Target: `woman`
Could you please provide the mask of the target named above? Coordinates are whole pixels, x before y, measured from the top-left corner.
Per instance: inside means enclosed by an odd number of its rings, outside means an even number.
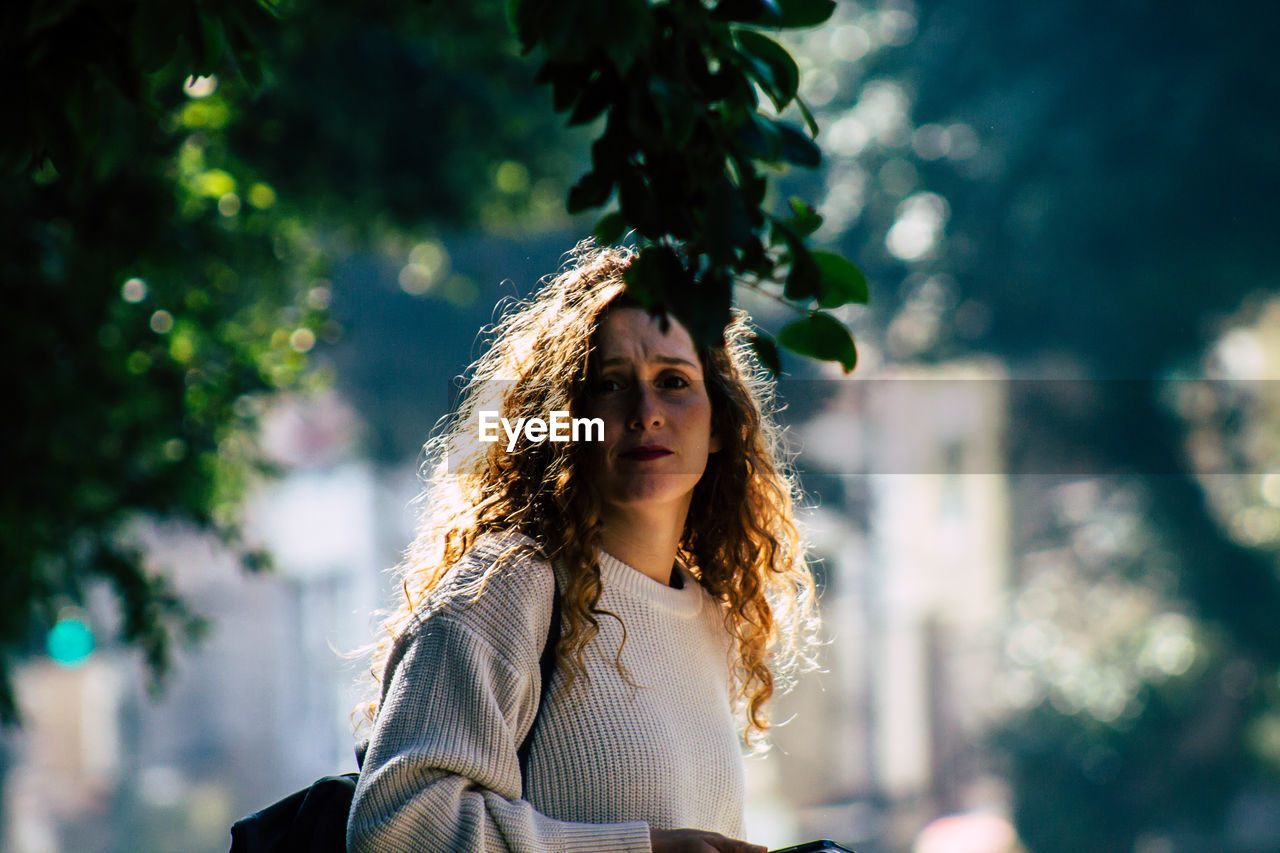
[[[404,595],[373,658],[380,695],[364,709],[373,728],[347,829],[350,851],[494,850],[533,851],[760,851],[743,841],[743,782],[737,715],[751,744],[768,728],[764,705],[773,691],[774,673],[807,658],[814,631],[813,586],[792,512],[794,483],[781,466],[778,431],[762,409],[764,381],[749,365],[741,318],[726,331],[725,345],[699,351],[678,321],[653,317],[627,298],[622,277],[632,253],[583,245],[571,265],[497,325],[489,351],[476,363],[458,411],[427,449],[433,469],[417,537],[401,567]],[[481,441],[481,414],[498,412],[509,426],[558,411],[602,422],[603,432],[585,432],[575,441],[536,441],[536,432]],[[555,608],[563,613],[552,678],[542,686],[539,664]],[[528,765],[523,775],[516,751],[528,736]]]

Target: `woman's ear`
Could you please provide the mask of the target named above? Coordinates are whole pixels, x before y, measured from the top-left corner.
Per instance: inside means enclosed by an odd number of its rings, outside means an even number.
[[[717,432],[713,430],[709,438],[708,453],[715,453],[720,451],[722,447],[722,443]]]

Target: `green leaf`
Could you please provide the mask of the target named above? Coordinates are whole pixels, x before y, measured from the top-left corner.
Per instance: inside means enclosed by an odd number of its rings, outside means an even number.
[[[612,75],[598,74],[586,86],[578,97],[567,123],[570,127],[586,123],[598,117],[609,105],[614,95],[617,80]]]
[[[507,15],[510,28],[516,35],[521,45],[522,53],[526,55],[532,52],[540,41],[541,4],[535,0],[507,0]]]
[[[788,28],[811,27],[824,23],[835,10],[834,0],[721,0],[712,11],[712,17],[717,20],[745,23],[761,26]]]
[[[658,202],[651,188],[637,170],[626,170],[619,175],[618,193],[619,207],[627,222],[634,226],[642,235],[651,239],[656,239],[661,236],[670,220],[659,215]]]
[[[79,0],[43,0],[45,2],[30,4],[27,14],[26,35],[30,37],[44,30],[61,24],[76,11],[81,4]]]
[[[781,151],[781,143],[774,123],[757,114],[752,114],[737,128],[735,140],[752,158],[771,163],[779,159]]]
[[[811,139],[799,130],[785,123],[777,122],[776,127],[781,143],[781,156],[784,161],[797,165],[812,168],[819,166],[821,162],[821,151]]]
[[[812,137],[816,138],[819,133],[819,128],[815,118],[806,103],[797,94],[795,101],[799,109],[807,127]]]
[[[810,205],[798,197],[791,197],[788,202],[794,216],[787,224],[796,234],[802,237],[807,237],[819,229],[823,222],[823,217]]]
[[[821,274],[812,254],[799,238],[788,240],[790,251],[790,266],[784,286],[784,295],[789,299],[800,302],[821,297]]]
[[[707,199],[704,224],[704,233],[707,255],[717,264],[727,264],[732,262],[735,249],[746,245],[752,235],[751,226],[741,193],[727,178],[721,177],[712,187]]]
[[[567,111],[583,96],[589,80],[590,68],[583,63],[546,61],[540,66],[534,78],[536,84],[551,84],[553,97],[553,109],[557,112]]]
[[[612,0],[608,4],[596,0],[512,0],[508,4],[508,17],[526,53],[540,46],[549,60],[560,62],[589,62],[595,66],[603,58],[615,67],[620,75],[625,75],[639,58],[648,55],[655,28],[654,16],[646,0]]]
[[[667,300],[672,313],[685,327],[698,347],[714,346],[723,342],[723,331],[731,320],[732,280],[727,274],[713,270],[703,275],[695,282],[677,259],[679,270],[673,269],[666,274]]]
[[[585,44],[599,45],[600,38],[586,38],[595,24],[592,7],[583,8],[583,0],[526,0],[526,13],[531,21],[534,33],[533,44],[541,46],[549,58],[559,61],[575,61],[585,59]]]
[[[767,193],[767,180],[752,169],[744,167],[739,180],[739,184],[744,200],[758,213]],[[758,215],[755,220],[762,225],[762,220]]]
[[[781,9],[777,4],[777,0],[720,0],[712,10],[712,19],[720,21],[731,21],[747,23],[755,22],[767,15],[773,18],[781,18]]]
[[[776,0],[776,6],[781,10],[780,19],[777,25],[786,28],[796,28],[817,26],[827,21],[834,12],[836,6],[834,0]]]
[[[212,73],[217,70],[224,55],[230,55],[231,51],[225,27],[223,21],[211,15],[201,15],[200,20],[201,25],[199,35],[203,42],[203,52],[206,58],[205,63],[206,73]]]
[[[612,62],[620,75],[625,75],[638,58],[649,52],[654,28],[654,18],[646,0],[612,0],[608,3],[601,3],[597,0],[585,0],[589,4],[597,8],[604,25],[593,34],[598,37],[597,42]]]
[[[568,212],[573,213],[600,206],[607,202],[613,190],[613,181],[601,176],[598,172],[592,171],[585,174],[570,190],[567,203]]]
[[[753,234],[749,240],[737,265],[738,269],[744,272],[749,272],[763,280],[770,280],[774,278],[774,272],[777,265],[775,261],[766,251],[764,241],[758,236]]]
[[[739,29],[734,33],[746,59],[748,70],[761,86],[780,113],[796,96],[799,83],[799,70],[794,60],[782,46],[773,40],[757,32]]]
[[[654,112],[658,116],[662,137],[670,148],[682,148],[688,143],[698,118],[700,106],[697,102],[683,86],[659,74],[655,74],[650,78],[648,93]]]
[[[772,337],[764,333],[752,334],[748,339],[750,346],[763,366],[775,377],[781,375],[780,355],[776,344]]]
[[[210,74],[215,70],[217,61],[220,57],[216,55],[217,49],[216,43],[211,43],[207,36],[205,21],[197,7],[193,4],[187,7],[186,30],[184,34],[192,52],[194,62],[188,72],[198,75]]]
[[[666,124],[657,104],[650,91],[632,91],[628,93],[626,118],[627,127],[636,139],[649,146],[657,148],[662,147],[666,136]]]
[[[688,283],[688,277],[683,265],[673,249],[667,246],[650,245],[644,247],[624,273],[628,296],[634,298],[650,311],[662,313],[667,310],[670,302],[669,293],[671,289]]]
[[[280,20],[284,19],[284,15],[280,7],[282,4],[282,0],[258,0],[257,6],[264,10],[274,18]]]
[[[822,312],[812,312],[805,317],[790,323],[781,330],[777,337],[778,343],[787,349],[801,355],[825,361],[839,362],[846,373],[853,370],[857,362],[856,348],[849,330],[832,316]]]
[[[181,37],[180,31],[183,25],[180,6],[162,0],[147,0],[137,5],[133,14],[129,30],[133,58],[143,72],[156,71],[177,57],[180,62],[187,62],[188,49]]]
[[[591,159],[594,170],[603,174],[613,175],[628,169],[628,160],[635,148],[635,142],[625,128],[625,121],[615,110],[608,118],[604,132],[591,146]]]
[[[833,252],[817,251],[812,253],[812,258],[819,272],[821,294],[818,301],[822,308],[832,308],[851,303],[868,304],[870,296],[867,279],[860,269],[843,257]]]
[[[809,250],[805,245],[803,239],[792,230],[786,222],[773,218],[772,240],[775,244],[784,243],[787,247],[786,259],[789,264],[789,269],[784,285],[784,296],[791,301],[804,302],[821,297],[821,274]]]
[[[620,211],[612,211],[601,218],[597,223],[593,233],[598,244],[605,245],[612,245],[618,243],[624,235],[626,230],[626,222]]]

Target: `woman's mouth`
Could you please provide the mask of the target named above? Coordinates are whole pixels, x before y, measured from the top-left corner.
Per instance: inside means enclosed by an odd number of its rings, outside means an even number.
[[[645,445],[631,449],[620,454],[621,457],[627,459],[635,461],[648,461],[660,458],[665,456],[672,455],[673,451],[665,447],[658,445]]]

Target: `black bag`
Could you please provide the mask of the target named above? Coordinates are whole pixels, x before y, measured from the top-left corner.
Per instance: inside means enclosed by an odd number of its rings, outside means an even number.
[[[291,853],[305,851],[309,853],[346,853],[346,825],[358,778],[357,772],[325,777],[271,805],[236,822],[231,829],[231,853]]]
[[[347,821],[358,779],[358,772],[333,776],[327,776],[271,805],[240,819],[231,828],[231,853],[345,853]],[[526,775],[533,734],[545,703],[547,692],[544,688],[549,684],[555,665],[555,649],[560,637],[561,605],[558,587],[554,595],[551,621],[546,642],[540,660],[541,683],[539,705],[533,724],[517,752],[522,778]],[[399,656],[393,652],[388,671],[392,670]]]

